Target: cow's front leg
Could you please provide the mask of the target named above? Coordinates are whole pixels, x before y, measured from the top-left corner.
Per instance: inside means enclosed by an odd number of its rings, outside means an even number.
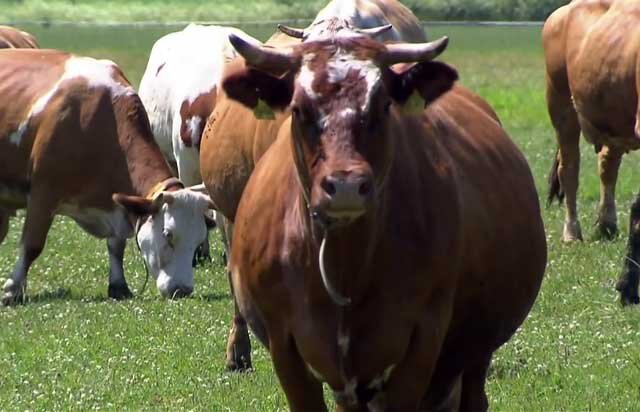
[[[622,152],[608,147],[604,146],[598,154],[598,167],[600,179],[600,199],[598,211],[597,228],[596,238],[612,239],[618,234],[615,198],[615,191],[619,167],[621,162]]]
[[[8,232],[9,226],[9,222],[11,215],[9,212],[0,208],[0,244],[2,244]]]
[[[231,272],[227,271],[231,293],[234,304],[234,316],[232,322],[232,327],[228,336],[226,354],[226,366],[228,371],[246,371],[252,369],[251,352],[251,344],[246,320],[240,312],[234,292],[231,276]]]
[[[3,288],[2,305],[10,305],[23,302],[26,290],[27,282],[27,274],[31,265],[43,250],[46,240],[47,235],[53,220],[53,211],[51,208],[52,202],[48,199],[43,199],[35,194],[32,194],[31,199],[27,207],[27,213],[25,219],[21,241],[19,258],[14,267],[11,277],[5,281]]]
[[[292,337],[288,336],[269,340],[269,348],[276,373],[287,398],[289,408],[291,412],[305,412],[309,411],[320,412],[327,411],[323,396],[322,383],[312,376],[299,353],[293,341]]]
[[[109,238],[107,241],[107,245],[109,256],[110,267],[109,272],[108,296],[113,299],[120,300],[132,298],[133,296],[128,286],[124,276],[123,259],[126,246],[126,239],[116,238]]]

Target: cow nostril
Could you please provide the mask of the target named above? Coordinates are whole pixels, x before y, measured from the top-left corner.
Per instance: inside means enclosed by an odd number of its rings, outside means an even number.
[[[362,196],[366,196],[370,194],[373,186],[371,181],[369,180],[365,180],[364,182],[360,184],[359,189],[359,194]]]
[[[330,196],[331,196],[335,195],[336,191],[336,187],[335,187],[334,183],[332,183],[328,177],[326,177],[321,181],[321,186],[326,193]]]

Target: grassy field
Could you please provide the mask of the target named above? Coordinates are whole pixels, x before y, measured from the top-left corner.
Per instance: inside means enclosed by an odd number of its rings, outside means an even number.
[[[156,410],[271,411],[286,410],[286,402],[272,370],[268,355],[260,346],[254,346],[254,373],[238,375],[224,372],[224,351],[232,306],[221,261],[220,243],[215,241],[214,263],[197,270],[195,297],[171,303],[160,299],[152,283],[145,293],[128,302],[118,303],[106,299],[107,259],[105,244],[83,233],[67,219],[56,220],[44,253],[31,270],[28,305],[14,308],[0,308],[0,410]],[[543,287],[532,313],[517,335],[497,353],[489,376],[488,391],[493,411],[640,411],[640,310],[620,308],[613,286],[621,268],[624,238],[608,243],[590,241],[568,247],[559,242],[563,212],[556,206],[543,210],[548,235],[549,263]],[[431,36],[449,34],[452,42],[442,58],[458,67],[462,82],[488,99],[531,164],[542,199],[546,190],[545,178],[556,146],[546,113],[543,92],[543,70],[538,28],[438,27],[429,30]],[[118,61],[134,84],[138,84],[153,40],[173,27],[121,28],[47,28],[25,27],[37,35],[42,45]],[[591,232],[598,195],[595,157],[590,147],[584,144],[579,206],[584,231]],[[619,218],[621,230],[627,232],[628,209],[640,182],[632,173],[639,164],[638,154],[626,155],[619,178]],[[16,219],[6,242],[0,248],[0,273],[9,273],[15,260],[21,220]],[[144,281],[142,262],[133,245],[128,246],[125,264],[129,282],[135,293]],[[271,27],[246,27],[253,34],[264,38]]]

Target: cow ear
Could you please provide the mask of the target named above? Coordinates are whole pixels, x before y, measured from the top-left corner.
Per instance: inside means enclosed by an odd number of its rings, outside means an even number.
[[[385,82],[391,96],[394,101],[402,106],[406,111],[415,112],[420,112],[429,104],[451,89],[458,78],[458,73],[454,68],[444,63],[430,61],[421,63],[397,65],[388,69],[385,75]]]
[[[244,69],[229,75],[224,80],[222,86],[225,92],[230,98],[239,102],[245,106],[253,110],[257,118],[274,118],[274,111],[282,111],[288,107],[291,101],[293,94],[293,73],[290,71],[280,76],[260,71],[246,66]]]
[[[123,207],[130,213],[136,216],[144,216],[153,214],[158,211],[158,205],[150,199],[144,198],[144,197],[127,195],[120,193],[116,193],[112,195],[113,202]]]

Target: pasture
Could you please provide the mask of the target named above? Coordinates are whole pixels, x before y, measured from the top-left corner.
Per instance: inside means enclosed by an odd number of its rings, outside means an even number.
[[[92,238],[67,219],[57,218],[42,256],[35,263],[30,274],[27,306],[0,309],[0,410],[150,410],[273,411],[286,410],[286,402],[275,378],[267,352],[254,341],[254,373],[232,374],[224,371],[224,352],[233,307],[222,262],[222,247],[215,234],[213,263],[197,269],[194,298],[168,302],[159,297],[151,280],[143,295],[138,294],[145,278],[142,260],[131,241],[125,259],[126,276],[136,298],[119,304],[106,298],[108,263],[105,243]],[[556,205],[543,209],[549,249],[548,267],[540,295],[527,321],[513,339],[496,354],[488,381],[488,393],[493,411],[554,410],[640,410],[640,310],[620,308],[614,285],[620,271],[625,244],[629,206],[640,187],[640,177],[633,173],[640,162],[638,153],[625,156],[618,184],[618,218],[622,235],[613,242],[588,241],[571,246],[560,244],[563,210]],[[458,68],[462,82],[492,103],[510,135],[524,152],[532,168],[542,203],[546,198],[546,177],[555,149],[555,140],[546,112],[539,28],[439,26],[427,29],[430,38],[446,34],[452,39],[442,59]],[[152,43],[162,34],[179,29],[171,26],[118,27],[24,26],[36,35],[42,47],[57,48],[116,61],[135,86],[140,81]],[[594,151],[583,142],[579,212],[587,239],[599,196]],[[13,219],[9,236],[0,249],[0,272],[2,277],[9,273],[15,261],[22,219]],[[263,40],[274,28],[251,26],[244,29]]]

